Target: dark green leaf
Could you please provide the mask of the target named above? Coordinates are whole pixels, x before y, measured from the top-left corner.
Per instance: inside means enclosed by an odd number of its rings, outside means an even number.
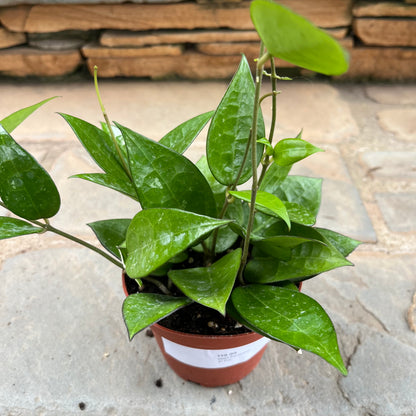
[[[184,269],[172,270],[167,274],[173,282],[186,296],[203,305],[216,310],[225,316],[225,307],[233,287],[239,269],[241,257],[241,249],[237,249],[229,253],[210,266],[190,269]]]
[[[212,218],[174,209],[156,209],[147,209],[140,212],[134,217],[128,229],[126,242],[127,246],[128,256],[126,264],[126,271],[130,277],[135,278],[144,277],[190,246],[196,244],[202,238],[207,236],[210,232],[219,227],[228,224],[230,220],[219,220]]]
[[[70,126],[79,140],[100,168],[106,173],[120,181],[125,182],[131,182],[124,168],[115,146],[110,137],[106,132],[91,124],[81,119],[69,115],[61,114]]]
[[[7,132],[10,133],[18,126],[29,116],[40,107],[44,104],[57,97],[51,97],[31,106],[21,109],[15,112],[1,120],[0,123]]]
[[[217,181],[228,186],[233,184],[243,163],[244,157],[249,139],[252,122],[255,88],[250,69],[246,59],[243,55],[240,65],[214,115],[207,135],[207,156],[209,167]],[[251,157],[251,151],[248,156],[238,184],[246,182],[252,176]],[[257,139],[262,139],[265,135],[264,122],[260,111],[258,123]],[[263,144],[257,143],[258,164],[262,155]]]
[[[186,298],[181,298],[164,295],[149,293],[137,293],[129,296],[125,299],[122,308],[124,320],[128,330],[130,340],[138,333],[144,329],[180,308],[192,302]]]
[[[285,206],[281,200],[277,197],[267,192],[262,191],[258,191],[256,197],[256,208],[260,211],[267,214],[283,219],[290,229],[290,220]],[[229,191],[230,195],[234,196],[239,199],[249,202],[251,201],[251,191]]]
[[[316,217],[307,209],[301,205],[295,203],[289,202],[283,202],[286,208],[291,222],[294,222],[306,225],[313,225],[316,221]]]
[[[158,143],[144,137],[123,126],[117,125],[123,133],[129,154],[129,165],[140,203],[144,209],[153,208],[176,208],[204,215],[215,216],[217,211],[214,196],[206,179],[197,167],[185,157]]]
[[[111,124],[111,128],[115,139],[124,157],[124,160],[127,160],[128,156],[127,154],[127,150],[125,144],[124,139],[120,131],[116,126],[112,125]],[[101,122],[101,127],[104,132],[109,136],[111,136],[110,130],[109,129],[107,123],[103,122]]]
[[[171,131],[164,136],[159,142],[160,143],[181,154],[188,148],[198,135],[203,128],[214,114],[214,111],[211,111],[197,116],[181,124]]]
[[[119,246],[125,241],[128,227],[131,223],[131,219],[112,219],[108,220],[97,221],[86,225],[90,226],[100,242],[108,251],[117,257],[121,259]]]
[[[37,233],[40,233],[44,230],[40,227],[36,227],[27,222],[23,221],[19,219],[8,217],[0,217],[0,240],[19,236]]]
[[[343,256],[347,256],[359,246],[362,242],[348,237],[331,230],[320,228],[315,228],[316,231],[324,237],[324,241],[328,244],[330,244],[336,248]]]
[[[335,329],[329,317],[321,306],[314,300],[306,295],[296,291],[280,287],[260,285],[250,285],[238,288],[233,291],[231,299],[236,311],[254,328],[258,328],[270,338],[283,342],[292,346],[312,352],[323,358],[346,376],[347,371],[343,363],[339,350]]]
[[[29,220],[33,220],[52,217],[57,213],[60,207],[60,197],[57,189],[53,181],[49,175],[28,152],[18,145],[8,133],[0,126],[0,197],[7,208],[16,215]]]
[[[83,179],[102,186],[110,188],[130,197],[135,200],[139,200],[133,184],[129,180],[127,181],[119,177],[114,176],[110,174],[102,173],[88,173],[86,174],[79,174],[71,176],[71,178],[76,178]]]
[[[339,267],[346,266],[351,264],[338,250],[319,241],[309,241],[296,246],[291,249],[290,258],[279,259],[267,258],[253,258],[247,265],[245,272],[245,277],[248,281],[256,283],[269,283],[286,280],[298,281],[305,280],[305,278],[331,270]]]
[[[287,138],[279,141],[274,148],[273,156],[274,158],[274,162],[280,166],[289,166],[317,152],[324,151],[316,147],[308,142],[301,139],[295,138]]]
[[[266,191],[275,195],[283,201],[286,201],[297,204],[303,207],[311,214],[315,217],[318,213],[321,201],[321,197],[322,179],[299,176],[289,176],[281,181],[264,181],[262,184],[261,190]]]
[[[310,22],[286,8],[272,1],[264,0],[254,0],[250,7],[251,18],[258,33],[265,45],[269,54],[292,63],[301,67],[328,75],[340,75],[348,70],[348,55],[336,41],[322,30],[318,29]]]

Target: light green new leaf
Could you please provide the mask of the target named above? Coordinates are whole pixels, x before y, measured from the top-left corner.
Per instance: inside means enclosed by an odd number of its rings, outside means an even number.
[[[210,266],[190,269],[183,269],[171,270],[167,275],[173,282],[186,296],[203,305],[216,310],[224,315],[227,301],[231,293],[239,269],[241,257],[241,249],[237,249],[229,253]]]
[[[87,224],[93,231],[102,245],[111,253],[117,257],[121,259],[120,250],[120,246],[125,240],[128,227],[131,223],[131,219],[112,219],[108,220],[97,221],[92,223]]]
[[[234,290],[231,296],[232,303],[239,314],[249,323],[252,328],[258,328],[263,333],[267,334],[269,338],[283,342],[294,347],[309,351],[321,357],[340,371],[343,375],[347,374],[339,349],[335,329],[329,317],[321,306],[315,300],[300,292],[280,287],[260,285],[248,285]]]
[[[32,234],[36,233],[40,233],[44,230],[40,227],[36,227],[25,221],[19,219],[8,217],[0,217],[0,240],[19,236]]]
[[[256,197],[256,209],[264,213],[283,219],[287,225],[290,230],[290,221],[288,213],[286,208],[283,202],[277,197],[267,192],[262,191],[258,191]],[[251,191],[229,191],[230,195],[234,196],[239,199],[243,200],[247,202],[251,202]]]
[[[348,70],[348,55],[334,39],[304,18],[294,13],[287,8],[269,0],[255,0],[251,3],[250,12],[252,21],[269,54],[301,67],[327,75],[340,75]]]
[[[158,294],[148,293],[137,293],[129,296],[124,300],[122,310],[124,320],[128,330],[130,340],[138,333],[144,329],[180,308],[192,302],[191,300],[181,297],[176,297]]]
[[[117,124],[124,137],[128,151],[130,169],[140,202],[144,209],[153,208],[174,208],[197,213],[202,215],[215,216],[217,211],[214,196],[206,179],[197,167],[184,156],[127,128]]]
[[[18,126],[29,116],[40,107],[51,100],[58,97],[51,97],[31,106],[21,109],[15,112],[1,120],[0,123],[7,132],[10,133]]]
[[[297,162],[313,154],[318,152],[322,152],[323,150],[319,148],[304,140],[296,138],[287,138],[279,141],[274,148],[273,154],[274,162],[283,167],[292,165]]]
[[[160,143],[181,154],[190,146],[197,136],[213,115],[215,111],[210,111],[197,116],[181,124],[165,135],[159,142]]]
[[[244,55],[239,67],[219,105],[214,115],[208,132],[206,150],[208,163],[212,173],[218,182],[228,186],[234,183],[242,165],[252,125],[255,88],[249,65]],[[251,157],[251,152],[249,152],[238,185],[245,182],[252,176]],[[264,122],[260,111],[258,120],[257,139],[265,137]],[[257,147],[258,164],[261,161],[263,145],[258,142]]]
[[[127,231],[126,243],[128,256],[126,263],[126,272],[132,278],[138,278],[146,276],[175,256],[190,246],[196,244],[202,238],[207,236],[210,232],[219,227],[228,224],[230,220],[220,220],[175,209],[161,209],[155,208],[141,211],[134,217]]]
[[[6,130],[0,125],[0,196],[6,208],[18,216],[30,220],[34,220],[53,217],[58,211],[60,207],[60,197],[57,189],[52,179],[49,175],[28,152],[18,145]]]

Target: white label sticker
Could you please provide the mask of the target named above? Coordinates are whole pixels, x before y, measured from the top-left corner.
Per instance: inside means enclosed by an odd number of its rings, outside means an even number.
[[[256,341],[246,345],[229,349],[225,349],[207,350],[183,346],[175,343],[162,337],[165,352],[181,362],[195,367],[204,368],[222,368],[232,366],[247,361],[262,349],[270,340],[264,337]]]

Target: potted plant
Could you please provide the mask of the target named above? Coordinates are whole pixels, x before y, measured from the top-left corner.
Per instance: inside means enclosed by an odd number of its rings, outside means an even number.
[[[12,114],[1,121],[0,136],[0,205],[12,212],[14,216],[0,217],[0,239],[49,231],[78,242],[102,255],[122,269],[126,297],[122,309],[130,339],[150,325],[168,362],[181,377],[209,386],[228,384],[239,380],[255,367],[269,339],[282,342],[298,350],[307,350],[320,356],[345,375],[347,371],[341,357],[333,324],[324,310],[315,300],[300,292],[301,283],[326,271],[351,264],[346,258],[360,242],[331,231],[314,226],[321,199],[321,179],[288,175],[293,164],[321,150],[304,140],[301,132],[294,137],[274,141],[278,89],[276,83],[288,79],[277,75],[274,58],[280,58],[305,68],[328,75],[339,75],[348,69],[347,56],[337,42],[306,20],[282,6],[269,0],[253,0],[250,9],[252,20],[261,40],[253,78],[249,63],[244,56],[217,109],[186,121],[156,142],[118,123],[111,124],[102,104],[95,75],[97,94],[105,119],[100,128],[73,116],[61,114],[103,172],[75,176],[123,193],[138,202],[138,213],[131,219],[106,219],[89,224],[103,247],[99,248],[53,227],[49,220],[60,210],[59,192],[48,174],[10,135],[13,129],[45,101]],[[209,121],[205,156],[194,165],[182,154]],[[266,99],[271,101],[271,125],[267,134],[260,104]],[[262,96],[262,80],[270,78],[271,92]]]

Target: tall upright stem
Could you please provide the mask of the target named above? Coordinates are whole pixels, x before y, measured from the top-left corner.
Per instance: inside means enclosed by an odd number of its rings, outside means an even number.
[[[247,225],[246,234],[244,242],[241,263],[238,277],[241,284],[244,284],[243,274],[245,266],[247,262],[249,250],[251,232],[253,227],[255,211],[255,204],[258,184],[257,175],[257,154],[256,150],[257,144],[257,132],[258,116],[260,109],[260,95],[264,63],[258,62],[256,66],[255,83],[255,93],[253,109],[253,115],[250,139],[252,170],[252,180],[251,197],[249,217]],[[260,51],[260,57],[262,57],[264,52],[264,46],[261,42]]]
[[[123,168],[127,175],[132,181],[132,178],[130,170],[126,163],[125,159],[122,153],[118,143],[116,139],[107,114],[101,97],[98,85],[98,79],[97,74],[98,70],[97,66],[94,66],[94,82],[97,98],[104,118],[111,138],[113,143],[115,147]]]

